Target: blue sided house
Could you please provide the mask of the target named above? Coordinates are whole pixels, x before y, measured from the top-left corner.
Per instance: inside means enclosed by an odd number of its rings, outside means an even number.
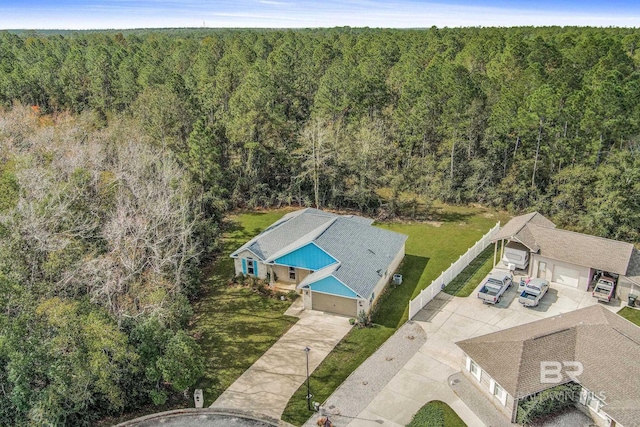
[[[368,313],[404,257],[407,236],[372,226],[373,220],[353,215],[340,215],[309,208],[289,213],[230,255],[235,261],[235,274],[242,274],[270,280],[272,285],[276,282],[294,285],[302,295],[305,309],[319,310],[354,317],[362,310]]]

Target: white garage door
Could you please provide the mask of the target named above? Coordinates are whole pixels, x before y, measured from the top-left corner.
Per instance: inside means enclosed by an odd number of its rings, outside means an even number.
[[[322,311],[339,314],[352,317],[356,317],[357,311],[357,303],[356,299],[347,298],[338,296],[315,292],[312,292],[312,309]]]
[[[578,287],[579,279],[579,271],[577,270],[559,266],[555,266],[553,272],[552,281],[556,283],[573,287]]]

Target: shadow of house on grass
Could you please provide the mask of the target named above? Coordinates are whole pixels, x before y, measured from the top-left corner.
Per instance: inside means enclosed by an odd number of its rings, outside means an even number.
[[[494,252],[493,245],[490,245],[484,250],[466,267],[444,288],[444,292],[451,295],[465,297],[474,292],[468,288],[472,287],[475,289],[485,277],[477,277],[477,273],[484,267],[487,261],[493,257]],[[478,283],[471,283],[471,281],[476,282]]]
[[[408,305],[411,298],[419,292],[420,280],[429,261],[429,258],[412,255],[406,255],[397,272],[403,276],[403,280],[401,285],[389,284],[384,294],[380,297],[373,314],[373,322],[387,327],[396,328],[402,324],[408,314]]]

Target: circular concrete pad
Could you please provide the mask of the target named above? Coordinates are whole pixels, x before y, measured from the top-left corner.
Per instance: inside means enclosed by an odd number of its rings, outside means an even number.
[[[171,417],[143,421],[135,424],[135,426],[140,427],[162,426],[163,427],[273,427],[274,424],[264,422],[233,415],[215,414],[184,414],[180,415],[169,416]]]
[[[194,409],[190,408],[163,412],[149,415],[125,422],[115,427],[149,427],[153,426],[170,427],[294,427],[290,424],[285,422],[254,411],[231,409],[227,408],[213,409]]]

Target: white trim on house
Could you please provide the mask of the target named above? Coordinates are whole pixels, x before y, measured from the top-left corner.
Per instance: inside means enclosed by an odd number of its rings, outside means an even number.
[[[249,252],[254,255],[256,260],[262,262],[264,265],[264,260],[254,252],[247,247],[248,248],[244,248],[241,250],[237,250],[236,253],[233,254],[229,257],[236,259],[238,259],[243,251],[245,251]]]
[[[506,402],[507,394],[503,387],[501,386],[492,379],[492,380],[494,384],[494,389],[492,393],[500,402],[503,406],[506,406]]]
[[[338,295],[324,292],[320,291],[311,290],[311,292],[316,293],[328,295],[334,296],[342,298],[350,299],[354,299],[355,300],[361,298],[358,296],[354,297],[350,297],[342,295]]]
[[[357,293],[357,292],[334,275],[334,273],[337,269],[336,264],[332,264],[324,268],[308,275],[297,287],[299,289],[308,289],[314,292],[322,292],[311,289],[310,286],[319,281],[331,276],[332,277],[339,282],[348,289],[352,291],[358,298],[365,299]],[[323,274],[318,276],[318,279],[310,279],[313,274],[323,273],[326,270],[328,270],[328,274]],[[350,298],[349,296],[345,298]]]
[[[361,299],[363,298],[359,295],[357,293],[355,297],[350,297],[343,295],[329,294],[331,293],[319,291],[315,291],[312,289],[308,289],[315,294],[320,294],[331,295],[335,297],[345,298],[352,299]],[[352,290],[353,290],[346,285],[344,285],[348,288]],[[313,297],[314,296],[310,297],[313,298]]]
[[[482,376],[482,370],[480,366],[468,356],[467,357],[467,368],[470,373],[476,378],[478,382],[481,382]]]
[[[321,235],[333,224],[337,221],[338,217],[335,217],[318,227],[314,229],[288,245],[275,252],[269,257],[265,259],[265,263],[273,264],[276,259],[286,255],[307,245],[310,243],[313,244],[321,250],[329,255],[337,261],[337,259],[315,243],[315,240]]]
[[[607,420],[611,419],[608,415],[604,409],[606,406],[602,399],[597,396],[592,392],[584,387],[582,387],[580,397],[580,403],[584,405],[589,408],[592,412],[596,414],[601,418]]]
[[[372,227],[369,220],[357,221],[341,216],[323,212],[322,218],[313,218],[313,222],[303,214],[316,215],[316,210],[306,209],[296,214],[286,216],[291,223],[283,219],[273,224],[233,253],[236,272],[241,271],[243,258],[253,258],[258,264],[258,269],[253,273],[258,277],[265,278],[270,275],[272,284],[277,273],[286,282],[297,282],[296,288],[303,293],[303,304],[306,309],[312,303],[311,292],[343,298],[356,299],[362,309],[369,311],[377,296],[381,294],[391,274],[404,257],[406,235]],[[298,265],[292,271],[293,258],[287,262],[278,258],[289,256],[304,247],[315,254],[313,248],[309,248],[309,243],[322,252],[317,254],[317,258],[334,263],[313,271]],[[325,288],[326,292],[313,289],[314,283],[330,276],[351,292],[350,296],[338,295],[329,291],[333,288]],[[285,223],[292,225],[276,235],[272,233]],[[258,256],[253,250],[249,249],[253,245],[263,256]],[[397,253],[385,254],[393,248],[399,247]],[[371,253],[365,252],[366,246]],[[367,259],[366,265],[361,259]],[[339,270],[343,266],[348,266],[343,270]]]
[[[247,275],[255,276],[259,275],[258,274],[257,260],[251,257],[246,257],[248,258],[243,258],[245,259],[246,269]]]

